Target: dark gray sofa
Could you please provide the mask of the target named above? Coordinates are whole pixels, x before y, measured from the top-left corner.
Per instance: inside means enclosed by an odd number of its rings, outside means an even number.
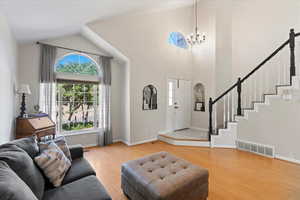
[[[13,141],[0,146],[0,200],[111,200],[111,198],[108,194],[103,186],[96,177],[96,173],[85,158],[83,156],[83,149],[80,145],[71,147],[70,150],[73,161],[71,167],[64,178],[62,186],[55,189],[47,180],[40,169],[35,164],[33,158],[39,154],[38,146],[33,137]]]

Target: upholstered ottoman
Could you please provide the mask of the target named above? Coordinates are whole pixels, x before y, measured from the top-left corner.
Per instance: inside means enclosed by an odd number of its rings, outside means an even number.
[[[122,165],[121,186],[125,195],[132,200],[205,200],[208,196],[208,171],[205,169],[194,165],[184,160],[174,156],[166,152],[162,152],[153,154],[140,159],[127,162]]]

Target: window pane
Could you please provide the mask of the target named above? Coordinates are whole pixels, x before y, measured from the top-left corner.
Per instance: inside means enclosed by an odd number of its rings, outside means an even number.
[[[94,108],[97,104],[96,99],[97,101],[96,92],[94,92],[98,90],[98,85],[92,84],[85,84],[59,83],[57,89],[57,120],[59,128],[62,132],[85,130],[96,128],[97,126],[95,122],[98,110]]]
[[[172,32],[169,36],[169,43],[176,46],[180,48],[187,49],[188,47],[188,45],[186,41],[185,37],[182,33],[176,32]]]

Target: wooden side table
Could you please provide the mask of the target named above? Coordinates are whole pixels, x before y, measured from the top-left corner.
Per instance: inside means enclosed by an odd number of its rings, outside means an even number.
[[[37,117],[21,118],[17,118],[16,121],[16,139],[35,135],[39,140],[43,137],[47,136],[51,136],[55,137],[56,132],[56,128],[55,123],[47,116],[43,116],[45,117]]]

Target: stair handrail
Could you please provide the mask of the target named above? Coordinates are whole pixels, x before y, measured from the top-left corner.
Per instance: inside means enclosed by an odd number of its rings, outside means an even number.
[[[228,89],[220,95],[214,100],[211,97],[209,100],[209,141],[211,140],[211,136],[213,133],[212,121],[213,105],[234,89],[237,88],[238,96],[237,114],[238,116],[242,115],[241,100],[241,95],[242,83],[262,67],[270,60],[289,44],[290,48],[290,84],[292,84],[292,76],[296,76],[295,55],[295,38],[299,36],[300,36],[300,32],[295,34],[294,29],[290,29],[289,38],[271,54],[265,59],[256,67],[252,70],[245,76],[242,78],[238,78],[238,81],[234,84]]]

